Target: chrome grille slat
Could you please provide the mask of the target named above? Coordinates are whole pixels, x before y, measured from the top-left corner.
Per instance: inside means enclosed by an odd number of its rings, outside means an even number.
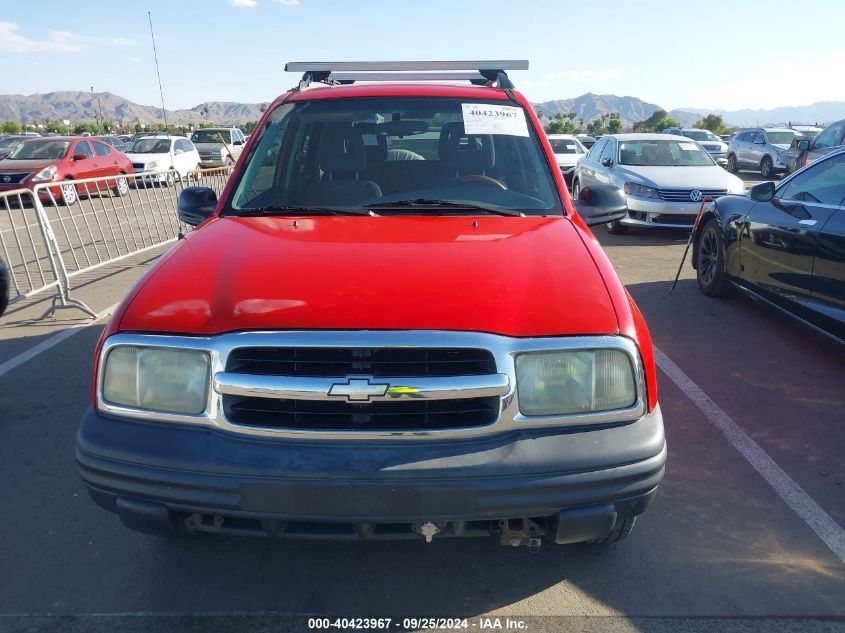
[[[694,189],[658,189],[658,194],[662,200],[671,201],[676,201],[691,202],[690,194]],[[717,197],[726,195],[727,190],[697,189],[702,195],[702,197],[707,196]]]

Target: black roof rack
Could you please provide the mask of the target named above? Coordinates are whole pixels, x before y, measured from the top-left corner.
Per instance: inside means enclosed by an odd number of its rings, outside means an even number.
[[[529,66],[528,60],[481,60],[477,61],[412,61],[334,62],[288,62],[285,66],[285,72],[303,72],[302,79],[295,90],[307,88],[312,82],[320,82],[330,85],[349,84],[360,81],[469,81],[476,85],[494,86],[504,89],[513,89],[514,87],[505,70],[527,70]]]

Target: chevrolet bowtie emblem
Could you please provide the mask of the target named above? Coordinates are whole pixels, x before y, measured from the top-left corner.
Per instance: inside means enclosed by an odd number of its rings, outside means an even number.
[[[377,384],[371,383],[369,379],[365,378],[350,378],[344,383],[334,383],[329,390],[328,395],[346,397],[347,401],[363,402],[367,402],[373,397],[385,396],[389,388],[389,384],[383,383]]]

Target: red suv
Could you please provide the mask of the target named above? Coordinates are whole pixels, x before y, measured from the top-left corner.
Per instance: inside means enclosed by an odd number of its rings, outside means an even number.
[[[42,183],[58,182],[64,184],[40,190],[42,201],[47,202],[54,200],[60,204],[71,205],[76,203],[80,195],[97,192],[97,183],[73,185],[70,181],[97,177],[126,175],[134,172],[130,159],[97,137],[46,137],[26,140],[14,149],[8,157],[0,163],[0,192],[25,187],[29,188]],[[114,181],[106,181],[106,185],[118,196],[127,195],[130,185],[126,178],[119,178]]]
[[[76,450],[80,472],[94,500],[133,529],[154,533],[221,533],[343,539],[464,536],[497,533],[503,544],[538,547],[543,536],[554,543],[613,542],[625,537],[653,498],[664,473],[666,449],[649,330],[587,225],[610,222],[626,213],[623,193],[604,186],[586,187],[573,205],[535,112],[503,71],[527,66],[527,61],[434,64],[289,64],[287,69],[305,71],[302,83],[273,102],[252,135],[219,201],[210,188],[191,187],[180,193],[180,218],[199,227],[158,262],[123,302],[97,346],[91,404],[81,423]],[[424,83],[453,77],[471,80],[470,86]],[[389,81],[355,85],[357,79],[376,80],[387,70]],[[464,67],[478,70],[452,75],[436,72]]]

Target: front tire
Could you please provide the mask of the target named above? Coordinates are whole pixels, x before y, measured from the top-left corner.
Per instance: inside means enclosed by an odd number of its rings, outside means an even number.
[[[116,184],[114,190],[114,194],[118,197],[123,197],[129,193],[129,184],[128,180],[125,176],[121,176],[116,180]]]
[[[622,235],[627,234],[628,230],[628,226],[624,225],[619,221],[614,221],[605,224],[606,231],[610,234],[615,235]]]
[[[76,185],[72,183],[61,185],[61,201],[63,205],[69,207],[75,204],[78,200],[78,193],[76,189]]]
[[[762,160],[760,166],[760,171],[763,178],[769,180],[774,178],[774,171],[772,159],[768,156],[765,156]]]
[[[730,154],[727,159],[727,170],[731,173],[736,174],[739,170],[736,157],[734,154]]]
[[[727,278],[725,268],[725,247],[720,224],[716,218],[712,218],[705,224],[700,238],[697,242],[695,248],[695,256],[697,264],[697,280],[700,290],[706,295],[713,297],[725,297],[730,295],[733,289]]]
[[[598,545],[610,545],[618,542],[628,537],[635,527],[637,516],[628,517],[620,516],[617,520],[612,531],[607,537],[588,542],[591,544]]]

